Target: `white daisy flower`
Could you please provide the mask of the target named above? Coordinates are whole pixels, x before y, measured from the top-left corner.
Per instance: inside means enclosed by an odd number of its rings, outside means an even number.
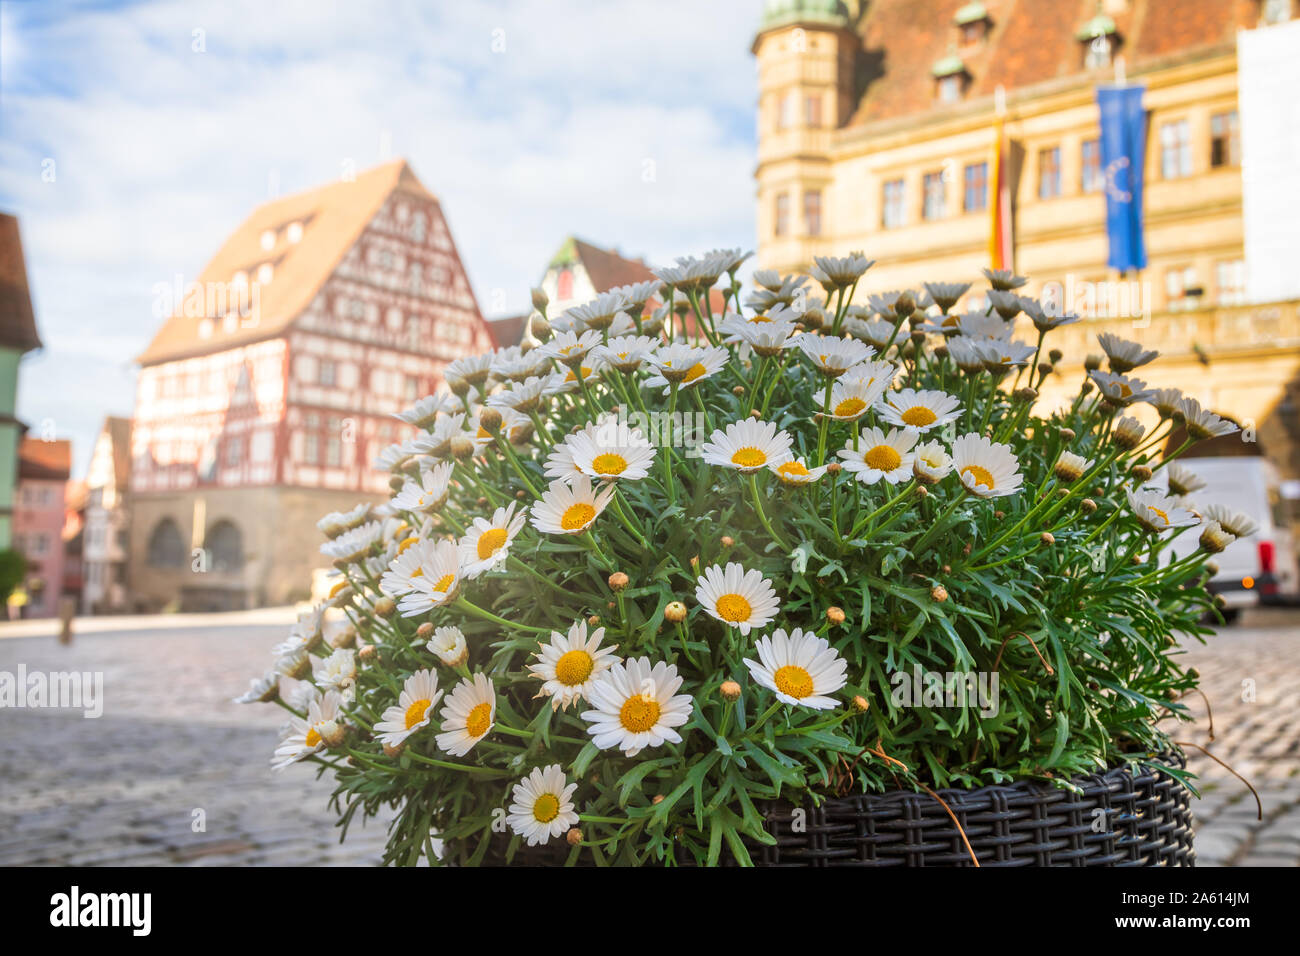
[[[952,459],[959,478],[967,490],[982,498],[998,497],[1017,493],[1023,482],[1023,476],[1020,472],[1018,461],[1008,445],[994,442],[982,435],[969,433],[956,438],[952,448]]]
[[[450,383],[456,380],[460,380],[472,386],[482,386],[487,380],[491,372],[491,367],[494,354],[491,352],[459,358],[447,365],[443,371],[444,380]]]
[[[466,638],[462,630],[455,626],[442,626],[435,628],[425,647],[436,656],[445,666],[454,668],[464,664],[468,657],[468,647]]]
[[[844,330],[857,339],[863,341],[877,350],[883,350],[902,336],[896,334],[896,324],[880,319],[870,319],[849,314],[846,318],[844,324]]]
[[[466,579],[473,579],[502,565],[508,557],[511,545],[526,521],[526,514],[522,512],[516,514],[517,502],[511,501],[508,506],[497,508],[489,521],[479,517],[474,518],[469,529],[459,541],[461,572]]]
[[[615,483],[609,483],[598,493],[594,491],[590,478],[584,474],[579,474],[567,482],[560,480],[553,481],[531,509],[531,520],[534,527],[545,534],[579,534],[587,529],[607,506],[615,490]]]
[[[609,339],[606,343],[593,350],[593,357],[602,360],[618,371],[625,373],[634,372],[651,359],[659,340],[646,335],[628,335]]]
[[[522,381],[514,380],[506,387],[488,396],[485,404],[491,407],[512,409],[519,412],[524,413],[537,409],[546,393],[546,389],[550,381],[550,374],[544,374],[540,376],[531,376]]]
[[[682,738],[673,728],[683,725],[691,718],[692,696],[675,694],[683,682],[675,666],[661,662],[651,665],[647,656],[614,665],[600,675],[590,689],[590,699],[593,709],[580,714],[581,718],[591,724],[588,731],[598,749],[618,747],[630,758],[647,747],[659,746],[666,742],[680,743]]]
[[[958,320],[958,331],[960,335],[968,338],[975,342],[990,340],[1009,340],[1014,328],[1012,324],[1003,321],[1000,317],[977,311],[964,313]]]
[[[724,567],[712,564],[697,580],[696,599],[709,615],[729,626],[737,628],[743,636],[752,629],[765,627],[775,616],[780,606],[780,602],[770,581],[755,569],[746,570],[740,563],[730,562]]]
[[[536,377],[544,377],[549,371],[550,365],[548,357],[535,348],[524,350],[519,344],[497,350],[493,356],[491,366],[492,374],[500,379],[518,383]]]
[[[580,821],[572,799],[578,783],[568,783],[560,764],[552,764],[544,768],[537,768],[512,788],[513,803],[505,820],[514,832],[525,839],[528,846],[543,844],[564,833]]]
[[[745,418],[728,425],[725,430],[715,430],[708,441],[700,446],[701,456],[706,463],[735,469],[747,473],[787,462],[791,457],[792,437],[772,423],[751,418]]]
[[[242,695],[232,698],[232,702],[240,703],[269,702],[275,700],[279,695],[279,683],[280,675],[275,669],[266,671],[261,677],[251,679],[249,683],[249,689]]]
[[[452,462],[441,462],[428,469],[422,470],[417,478],[408,479],[400,491],[391,499],[391,505],[394,510],[431,514],[438,511],[446,502],[450,489],[450,482],[453,466]]]
[[[611,480],[615,479],[638,480],[645,478],[655,463],[656,451],[640,430],[612,416],[608,416],[567,437],[565,442],[574,467],[580,472],[594,479]]]
[[[603,337],[599,331],[589,329],[580,333],[570,331],[558,333],[546,343],[538,347],[537,351],[546,356],[557,359],[571,368],[583,360],[591,350],[601,343]]]
[[[416,437],[404,446],[412,454],[408,457],[416,455],[425,455],[435,458],[444,458],[449,454],[452,440],[465,431],[465,414],[462,412],[438,418],[429,434]]]
[[[1178,408],[1185,420],[1185,428],[1189,437],[1197,441],[1230,434],[1239,430],[1237,425],[1208,410],[1202,409],[1198,401],[1191,398],[1184,398],[1178,404]]]
[[[420,540],[395,557],[389,568],[381,578],[380,587],[385,594],[398,599],[398,609],[403,616],[414,616],[450,602],[458,594],[461,576],[459,549],[453,541],[441,540]]]
[[[567,309],[564,314],[574,329],[588,329],[602,331],[610,327],[616,316],[629,305],[628,299],[620,291],[613,290],[598,294],[596,298],[587,303]]]
[[[1166,469],[1166,473],[1169,489],[1172,494],[1181,497],[1190,495],[1206,487],[1206,482],[1189,469],[1177,463],[1170,463]]]
[[[394,415],[398,419],[422,429],[427,429],[434,424],[439,414],[452,414],[462,409],[461,400],[450,392],[439,392],[421,399],[409,408]]]
[[[318,752],[326,746],[334,746],[342,741],[344,732],[341,722],[341,698],[334,690],[309,701],[306,720],[293,714],[290,718],[287,733],[282,737],[271,759],[272,769],[282,770],[292,764]]]
[[[372,506],[368,503],[361,503],[348,512],[331,512],[317,522],[317,528],[328,537],[334,538],[345,532],[363,525],[371,516]]]
[[[796,628],[787,636],[785,629],[776,629],[771,636],[759,638],[755,645],[760,660],[744,659],[745,664],[756,681],[774,692],[779,700],[787,704],[803,706],[819,710],[832,709],[838,705],[829,695],[845,686],[847,663],[828,642],[812,633]]]
[[[874,260],[869,260],[859,254],[852,254],[846,257],[816,256],[809,275],[829,293],[853,285],[874,264]]]
[[[664,388],[666,392],[674,382],[681,388],[693,387],[723,369],[730,357],[729,351],[723,347],[694,346],[683,343],[673,343],[659,348],[648,360],[657,371],[643,381],[642,388]]]
[[[1054,466],[1054,474],[1061,482],[1070,483],[1076,481],[1093,466],[1094,462],[1070,451],[1063,450]]]
[[[1169,419],[1179,412],[1179,403],[1184,397],[1180,389],[1173,388],[1152,389],[1146,401],[1157,410],[1162,420]]]
[[[453,756],[463,756],[489,733],[495,722],[496,699],[493,681],[481,672],[473,675],[472,679],[461,680],[451,692],[440,714],[442,730],[435,738],[438,748]]]
[[[551,453],[547,457],[544,473],[548,479],[561,481],[569,483],[584,472],[577,465],[573,456],[573,449],[567,439],[553,446]]]
[[[858,440],[858,446],[855,450],[851,438],[837,454],[844,462],[844,469],[855,474],[857,480],[865,484],[874,484],[883,479],[892,485],[911,478],[915,456],[912,450],[919,439],[919,432],[911,429],[891,429],[887,434],[879,428],[872,426],[862,430]]]
[[[442,691],[438,690],[437,673],[430,669],[420,669],[411,674],[405,681],[396,705],[390,706],[383,712],[381,720],[374,725],[373,729],[383,744],[393,748],[399,746],[410,736],[430,723],[434,707],[442,696]]]
[[[1036,347],[1015,341],[994,338],[975,341],[975,348],[984,361],[985,368],[990,372],[1004,373],[1014,368],[1028,364],[1036,353]]]
[[[896,392],[885,394],[878,408],[881,417],[890,424],[913,429],[923,433],[942,426],[956,419],[960,415],[961,404],[958,399],[941,391],[904,388]]]
[[[948,355],[961,371],[970,375],[985,371],[985,358],[978,348],[975,340],[963,337],[956,337],[949,340],[946,344]]]
[[[1152,490],[1141,490],[1136,492],[1126,491],[1129,506],[1144,529],[1157,534],[1173,528],[1198,524],[1200,519],[1193,513],[1181,507],[1175,499]]]
[[[769,466],[770,471],[785,485],[799,485],[808,484],[820,479],[827,472],[827,465],[809,469],[804,459],[792,459],[780,464]]]
[[[924,287],[932,299],[945,314],[952,309],[960,298],[968,292],[971,287],[971,283],[931,282],[924,282]]]
[[[1204,509],[1205,515],[1207,519],[1218,523],[1224,530],[1238,538],[1248,537],[1256,531],[1258,526],[1256,522],[1248,516],[1220,504],[1211,504]]]
[[[835,381],[832,387],[829,415],[836,420],[849,421],[858,419],[875,404],[891,385],[899,369],[891,362],[880,361],[860,364]]]
[[[876,354],[873,348],[854,338],[842,338],[811,333],[798,336],[795,343],[810,358],[821,373],[829,377],[838,377],[854,366],[868,361]]]
[[[1088,374],[1106,401],[1113,405],[1123,407],[1145,400],[1151,395],[1146,389],[1145,382],[1120,375],[1093,370]]]
[[[930,441],[917,445],[914,450],[913,471],[914,477],[925,484],[934,484],[941,480],[951,472],[953,465],[952,460],[941,443],[937,441]]]
[[[590,701],[589,693],[592,681],[620,659],[613,655],[618,646],[600,647],[605,628],[596,628],[588,638],[586,620],[578,620],[570,627],[567,636],[553,630],[549,643],[541,644],[536,654],[538,662],[527,666],[532,675],[543,681],[543,685],[537,696],[550,696],[553,709],[565,709],[578,698]]]
[[[1124,374],[1155,359],[1160,353],[1155,350],[1144,350],[1139,343],[1123,339],[1109,332],[1104,332],[1097,335],[1098,341],[1108,358],[1109,367],[1112,373]]]
[[[579,390],[583,382],[590,384],[599,377],[605,367],[604,363],[592,357],[585,361],[581,365],[551,374],[547,379],[547,384],[543,390],[545,395],[550,396],[569,393]]]
[[[313,677],[316,684],[323,689],[342,691],[354,683],[357,672],[355,651],[347,648],[335,649],[327,658],[313,658]]]
[[[719,331],[729,337],[725,340],[732,344],[744,344],[750,346],[759,356],[770,357],[780,354],[791,342],[798,332],[798,328],[793,322],[746,319],[738,316],[731,316],[719,327]]]
[[[344,532],[334,539],[324,542],[320,547],[321,553],[337,562],[355,563],[370,554],[372,547],[380,541],[383,527],[379,521],[371,521],[357,528]]]

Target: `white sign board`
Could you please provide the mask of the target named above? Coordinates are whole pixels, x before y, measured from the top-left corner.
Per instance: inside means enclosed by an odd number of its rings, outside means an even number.
[[[1300,298],[1300,133],[1300,21],[1294,21],[1238,33],[1239,109],[1242,153],[1243,213],[1247,300],[1256,303]]]

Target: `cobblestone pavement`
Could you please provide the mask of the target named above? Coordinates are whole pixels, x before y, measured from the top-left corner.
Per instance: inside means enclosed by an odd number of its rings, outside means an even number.
[[[231,703],[286,628],[261,624],[79,635],[69,648],[47,636],[0,639],[0,670],[104,672],[104,716],[91,720],[72,710],[0,710],[0,864],[115,865],[365,865],[379,863],[387,820],[356,824],[341,846],[327,804],[330,784],[302,766],[274,774],[267,763],[285,712],[272,706]],[[1199,865],[1300,865],[1300,614],[1268,611],[1185,647],[1189,663],[1199,669],[1213,710],[1215,738],[1210,740],[1205,701],[1197,695],[1188,702],[1198,721],[1177,729],[1176,738],[1204,745],[1254,783],[1263,801],[1264,819],[1257,822],[1255,802],[1248,789],[1208,757],[1188,748],[1190,768],[1202,776],[1204,798],[1197,802]],[[191,828],[195,808],[206,813],[205,833]]]

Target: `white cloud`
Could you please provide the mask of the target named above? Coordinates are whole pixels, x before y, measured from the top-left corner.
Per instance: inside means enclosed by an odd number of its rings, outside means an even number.
[[[718,245],[752,244],[755,74],[748,48],[759,6],[752,0],[645,0],[445,3],[277,3],[243,0],[202,5],[155,1],[113,10],[89,5],[52,16],[39,6],[4,6],[4,43],[0,206],[20,216],[45,352],[25,361],[18,413],[31,422],[51,418],[73,438],[82,470],[103,414],[129,414],[134,401],[131,362],[152,336],[151,287],[178,272],[193,277],[240,220],[267,196],[273,176],[285,194],[336,178],[346,158],[363,168],[381,160],[380,143],[386,139],[441,200],[483,309],[505,292],[505,312],[527,308],[527,290],[564,236],[573,233],[658,261]],[[56,182],[42,182],[41,163],[56,162]],[[198,29],[207,52],[192,51]]]

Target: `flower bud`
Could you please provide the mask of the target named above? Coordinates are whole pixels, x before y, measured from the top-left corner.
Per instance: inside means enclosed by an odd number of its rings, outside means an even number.
[[[369,661],[375,659],[377,655],[377,647],[373,644],[364,644],[357,651],[357,656],[360,661]]]
[[[1076,433],[1073,429],[1067,428],[1059,428],[1059,434],[1062,439],[1067,442],[1073,441],[1076,437]]]
[[[576,826],[570,828],[566,833],[566,841],[571,846],[578,846],[582,844],[583,840],[583,835],[581,830]]]
[[[1065,354],[1059,349],[1055,349],[1049,350],[1049,360],[1053,365],[1059,363]]]
[[[680,601],[673,601],[666,606],[664,613],[665,620],[673,623],[677,623],[685,620],[687,613],[686,605]]]
[[[454,437],[450,443],[450,449],[453,456],[461,461],[465,461],[473,457],[475,450],[475,442],[467,435],[461,434]]]
[[[390,489],[394,491],[401,491],[405,484],[406,480],[403,476],[392,476],[389,480]]]
[[[933,600],[939,603],[945,602],[949,597],[947,590],[941,585],[936,585],[930,592]]]
[[[744,395],[746,390],[744,386],[738,385],[734,386],[732,390],[734,395],[739,396],[737,397]]]
[[[600,625],[601,619],[599,615],[592,614],[587,618],[587,622],[590,626],[595,627]]]
[[[1205,564],[1204,567],[1205,571],[1212,577],[1218,574],[1220,568],[1217,562],[1211,561]]]
[[[479,413],[479,425],[490,434],[494,435],[500,430],[502,423],[502,414],[498,409],[490,406],[486,406],[481,409]]]
[[[1023,387],[1016,390],[1013,397],[1022,402],[1030,403],[1036,400],[1038,396],[1037,390],[1030,387]]]
[[[846,615],[843,609],[837,606],[832,606],[826,609],[826,618],[829,623],[833,625],[843,624],[846,619]]]
[[[1210,554],[1218,554],[1236,540],[1236,536],[1224,530],[1218,521],[1209,520],[1204,524],[1199,540],[1200,547]]]
[[[1123,417],[1115,425],[1112,439],[1117,446],[1124,450],[1133,450],[1140,444],[1146,428],[1136,420],[1130,417]]]
[[[396,611],[396,603],[391,597],[385,596],[375,601],[374,608],[376,615],[386,619],[391,617]]]
[[[727,680],[720,685],[720,695],[728,702],[735,702],[741,697],[741,686],[736,682],[731,680]]]
[[[1094,353],[1087,356],[1083,365],[1087,371],[1095,371],[1100,369],[1103,362],[1103,357]]]
[[[529,327],[532,336],[541,342],[545,343],[551,338],[552,332],[550,324],[542,314],[539,313],[532,316]]]
[[[395,758],[400,756],[405,747],[405,741],[394,745],[387,743],[382,744],[384,756],[391,758]]]
[[[446,383],[452,393],[462,398],[467,395],[471,386],[469,382],[463,378],[458,376],[453,376],[446,379]]]
[[[1055,544],[1055,537],[1049,532],[1046,531],[1041,534],[1040,539],[1041,543],[1046,546],[1050,546]]]
[[[544,314],[550,302],[546,293],[541,287],[534,287],[530,289],[530,295],[533,308]]]
[[[918,484],[918,485],[914,490],[914,494],[917,498],[924,499],[929,496],[929,490],[923,485]]]
[[[1131,472],[1133,478],[1140,482],[1146,482],[1152,477],[1153,473],[1152,469],[1148,466],[1144,465],[1138,465],[1133,468]]]
[[[838,462],[831,462],[826,467],[828,474],[836,475],[841,473],[844,467]]]
[[[999,509],[994,511],[994,518],[999,521],[1003,520],[1006,516],[1005,512]]]
[[[895,302],[894,307],[895,313],[901,317],[906,317],[912,314],[916,308],[915,302],[910,293],[904,291]]]
[[[725,548],[729,548],[733,547],[735,543],[734,538],[728,535],[723,535],[720,539],[721,545]]]
[[[656,805],[663,802],[664,798],[662,794],[656,794],[652,799],[652,804]]]
[[[869,708],[869,703],[865,697],[861,695],[855,695],[852,700],[852,705],[855,710],[861,713],[865,713]]]
[[[617,593],[622,591],[628,586],[629,578],[624,572],[618,571],[609,575],[608,582],[610,589]]]

